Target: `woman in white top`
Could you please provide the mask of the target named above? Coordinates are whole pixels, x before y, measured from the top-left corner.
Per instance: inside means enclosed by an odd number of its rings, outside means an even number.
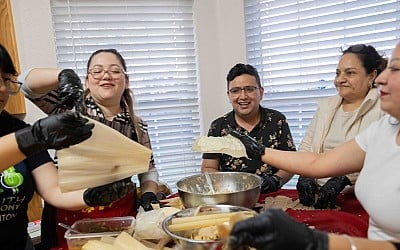
[[[336,75],[334,79],[334,84],[337,90],[338,94],[330,97],[324,98],[318,101],[318,108],[299,147],[299,151],[304,151],[320,153],[330,150],[353,138],[373,122],[381,118],[384,113],[380,108],[379,97],[377,89],[375,85],[375,79],[386,67],[387,63],[387,59],[380,55],[372,45],[357,44],[349,47],[342,52],[336,71]],[[300,176],[296,187],[297,187],[300,202],[307,206],[315,205],[313,206],[320,209],[329,208],[334,208],[338,194],[347,186],[354,185],[359,173],[350,173],[345,175],[319,179]],[[319,194],[318,199],[314,199],[317,192]]]
[[[276,210],[269,210],[265,213],[252,219],[237,223],[231,233],[231,245],[233,250],[241,246],[248,245],[261,249],[275,250],[282,249],[310,250],[341,249],[362,250],[369,249],[373,250],[400,249],[400,157],[400,42],[393,51],[388,67],[376,79],[380,95],[381,107],[387,114],[354,138],[339,146],[324,153],[278,151],[264,147],[256,143],[246,135],[230,132],[245,144],[249,157],[257,158],[278,168],[305,176],[318,178],[322,177],[343,175],[348,173],[361,172],[355,184],[355,193],[358,199],[370,216],[368,235],[368,239],[358,238],[334,234],[329,234],[316,230],[309,229],[306,225],[294,221],[283,212]]]

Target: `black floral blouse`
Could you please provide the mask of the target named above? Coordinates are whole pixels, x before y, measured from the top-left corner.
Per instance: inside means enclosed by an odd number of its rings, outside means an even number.
[[[267,147],[287,151],[294,151],[296,150],[286,118],[283,114],[276,110],[265,108],[260,106],[261,114],[261,122],[250,132],[239,126],[234,119],[234,111],[232,111],[212,122],[207,135],[217,137],[227,135],[229,128],[235,129],[245,133],[257,140]],[[276,173],[278,169],[261,161],[248,159],[244,157],[240,158],[235,158],[227,154],[211,153],[203,153],[203,159],[219,159],[220,162],[219,171],[227,172],[229,171],[254,173],[261,176],[272,175]]]

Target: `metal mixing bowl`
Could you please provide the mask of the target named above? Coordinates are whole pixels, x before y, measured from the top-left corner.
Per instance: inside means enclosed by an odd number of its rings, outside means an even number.
[[[242,172],[217,172],[213,173],[209,173],[210,177],[215,192],[213,195],[204,174],[200,174],[186,177],[178,181],[176,185],[178,190],[179,195],[185,208],[196,207],[203,204],[226,204],[251,208],[255,207],[257,201],[258,201],[260,194],[262,179],[258,175]]]
[[[231,212],[248,211],[257,214],[255,211],[244,207],[220,204],[221,205],[203,205],[196,208],[190,208],[182,210],[165,218],[162,223],[162,228],[165,233],[172,238],[179,247],[178,249],[187,250],[212,250],[223,249],[226,239],[214,240],[194,240],[186,237],[195,231],[195,229],[186,231],[178,232],[171,232],[168,227],[170,225],[173,218],[185,217],[197,215],[227,213]]]

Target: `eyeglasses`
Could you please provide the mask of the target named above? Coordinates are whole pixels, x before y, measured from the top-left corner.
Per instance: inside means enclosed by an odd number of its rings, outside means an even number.
[[[8,95],[16,95],[19,91],[21,87],[22,82],[15,81],[9,78],[5,78],[0,81],[0,86],[4,85],[6,88],[6,92],[7,90]]]
[[[88,71],[88,73],[92,75],[94,79],[98,80],[103,78],[106,73],[108,73],[111,77],[112,79],[116,79],[120,78],[122,74],[126,74],[126,72],[120,68],[118,67],[113,67],[109,69],[97,68],[93,68]]]
[[[240,87],[235,87],[228,90],[230,94],[235,95],[240,95],[242,91],[244,91],[246,95],[247,94],[251,94],[255,92],[255,90],[260,88],[261,87],[250,86],[246,86],[242,88]]]

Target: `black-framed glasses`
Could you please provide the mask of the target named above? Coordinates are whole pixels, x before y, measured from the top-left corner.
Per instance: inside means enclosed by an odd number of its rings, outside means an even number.
[[[19,91],[21,87],[22,83],[11,79],[9,78],[5,78],[0,81],[0,86],[3,85],[6,87],[6,92],[7,90],[8,95],[16,95]]]
[[[96,67],[91,69],[87,72],[93,76],[93,78],[98,80],[103,78],[106,73],[108,73],[111,77],[113,79],[117,79],[121,77],[122,75],[127,73],[122,69],[119,67],[112,67],[109,69],[105,69],[100,67]]]
[[[255,92],[256,90],[260,88],[261,87],[251,86],[246,86],[242,88],[240,87],[235,87],[228,90],[229,93],[233,95],[237,95],[241,94],[242,90],[243,92],[244,90],[245,94],[251,94]]]

